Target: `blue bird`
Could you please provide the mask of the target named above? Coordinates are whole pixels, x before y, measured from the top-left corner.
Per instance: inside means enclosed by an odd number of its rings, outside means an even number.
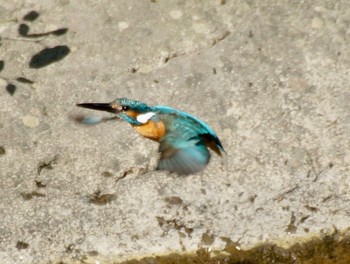
[[[180,175],[187,175],[196,173],[202,171],[210,160],[209,148],[221,157],[225,151],[219,139],[215,133],[206,123],[191,115],[185,112],[165,106],[149,106],[144,103],[124,98],[119,98],[110,103],[86,103],[76,104],[80,107],[114,113],[120,118],[131,124],[134,129],[142,136],[160,143],[159,147],[160,157],[156,170],[166,170],[171,172],[175,172]]]

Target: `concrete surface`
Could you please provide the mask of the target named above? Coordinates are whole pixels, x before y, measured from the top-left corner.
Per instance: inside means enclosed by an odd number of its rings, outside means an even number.
[[[0,110],[0,258],[3,263],[32,263],[90,258],[101,262],[175,251],[190,251],[200,247],[223,248],[228,240],[239,242],[243,249],[268,241],[285,245],[329,232],[348,229],[350,221],[350,176],[350,88],[350,1],[162,1],[130,0],[108,1],[31,0],[13,1],[0,0],[0,59],[6,63],[1,73]],[[78,116],[96,114],[74,106],[79,102],[108,102],[118,97],[136,99],[155,105],[167,105],[185,110],[210,124],[220,137],[228,154],[224,162],[214,155],[207,169],[198,175],[183,177],[153,171],[157,158],[157,144],[141,138],[125,123],[112,121],[89,127],[74,122]],[[44,48],[67,44],[71,52],[62,60],[39,69],[29,68],[30,58]],[[69,29],[65,35],[34,38],[19,37],[18,29],[24,15],[35,9],[41,16],[29,23],[31,33],[41,33],[64,27]],[[12,96],[4,88],[12,81],[18,88]],[[14,81],[19,76],[35,81],[32,85]]]

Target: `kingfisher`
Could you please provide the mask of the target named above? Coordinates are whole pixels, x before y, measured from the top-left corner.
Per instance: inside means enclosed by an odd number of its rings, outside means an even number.
[[[167,106],[150,106],[141,102],[124,98],[119,98],[109,103],[80,103],[76,106],[90,109],[109,112],[115,114],[119,118],[127,122],[143,137],[150,139],[159,143],[159,149],[160,157],[157,165],[156,170],[164,170],[177,173],[179,175],[188,175],[197,173],[203,170],[210,160],[210,155],[209,148],[221,157],[225,151],[218,137],[213,130],[204,122],[190,114]]]

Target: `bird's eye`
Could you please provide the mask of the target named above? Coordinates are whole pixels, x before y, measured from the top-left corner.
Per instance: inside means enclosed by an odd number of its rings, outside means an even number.
[[[127,106],[122,106],[122,110],[125,111],[129,110],[129,107]]]

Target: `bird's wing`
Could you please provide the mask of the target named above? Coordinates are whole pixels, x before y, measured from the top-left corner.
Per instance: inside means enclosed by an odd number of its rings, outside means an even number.
[[[163,119],[166,124],[166,134],[160,141],[159,151],[161,154],[157,169],[160,170],[167,170],[171,172],[175,172],[181,175],[187,175],[199,172],[204,169],[210,158],[210,154],[207,148],[204,140],[196,127],[196,122],[189,118],[179,118],[179,116],[167,114],[165,118]]]
[[[166,136],[160,143],[159,152],[161,152],[161,156],[157,166],[157,170],[167,170],[171,172],[175,172],[181,175],[187,175],[196,173],[203,170],[210,158],[210,154],[207,149],[204,143],[199,140],[195,139],[186,142],[186,145],[182,144],[184,146],[179,146],[180,142],[172,140],[168,140]]]
[[[211,127],[201,120],[190,114],[167,106],[154,106],[153,110],[161,114],[166,114],[171,116],[175,116],[183,120],[187,120],[187,122],[192,125],[191,126],[196,128],[197,132],[203,136],[204,137],[208,147],[209,147],[219,155],[221,156],[221,153],[225,153],[225,151],[222,145],[222,144],[216,134]]]

